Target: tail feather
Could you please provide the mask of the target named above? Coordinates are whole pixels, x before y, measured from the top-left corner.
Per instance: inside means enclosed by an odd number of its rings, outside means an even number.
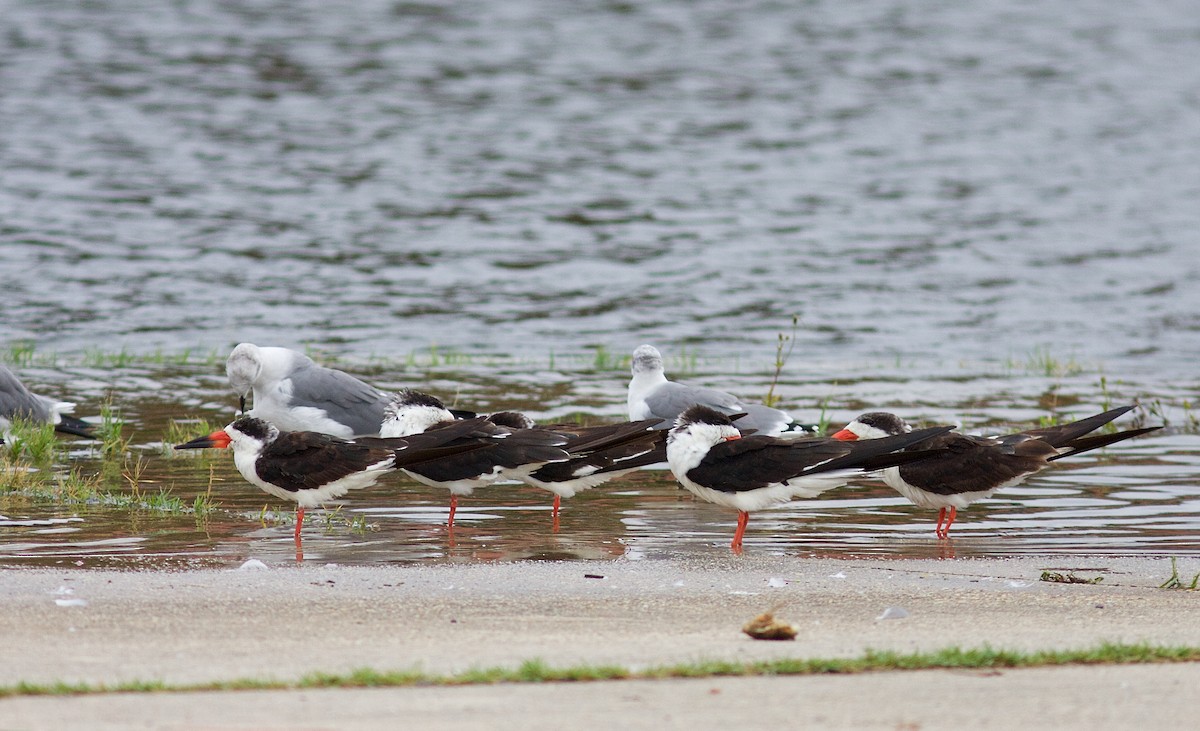
[[[573,455],[587,454],[592,452],[612,449],[631,443],[644,442],[648,444],[655,441],[665,440],[663,433],[653,429],[657,421],[652,419],[615,425],[611,430],[598,430],[592,434],[571,441],[563,447]]]
[[[650,449],[634,456],[615,460],[611,466],[602,468],[597,472],[603,473],[612,471],[629,470],[646,467],[667,462],[666,445],[665,440],[650,445]]]
[[[1057,447],[1064,447],[1081,437],[1134,409],[1134,405],[1129,405],[1110,410],[1090,417],[1066,424],[1038,429],[1029,430],[1025,433],[1039,438]]]
[[[1103,434],[1086,437],[1078,438],[1063,446],[1069,451],[1050,457],[1047,461],[1053,461],[1065,457],[1100,448],[1128,439],[1161,429],[1161,426],[1155,426],[1130,430],[1111,434]]]

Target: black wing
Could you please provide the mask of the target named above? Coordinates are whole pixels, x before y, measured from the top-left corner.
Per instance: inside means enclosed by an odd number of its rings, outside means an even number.
[[[792,442],[772,437],[755,435],[714,445],[699,464],[687,473],[687,477],[697,484],[724,492],[739,492],[762,488],[786,481],[823,462],[849,455],[851,442],[840,442],[836,440],[796,440]]]
[[[1039,470],[1058,452],[1053,447],[1039,439],[1027,437],[1008,441],[958,434],[946,434],[923,445],[938,450],[917,461],[899,466],[900,477],[913,486],[934,494],[949,495],[992,489]]]
[[[633,469],[666,461],[665,443],[667,431],[652,429],[638,434],[638,438],[626,440],[604,449],[598,449],[562,462],[549,463],[535,471],[531,476],[545,482],[559,482],[573,479],[586,470],[586,474],[600,474]]]
[[[384,461],[394,459],[393,451],[342,440],[328,435],[311,432],[285,432],[265,448],[256,463],[256,471],[260,479],[286,490],[316,489]]]
[[[434,481],[441,482],[469,479],[494,472],[497,467],[512,469],[526,465],[568,460],[570,456],[562,447],[569,439],[563,435],[542,429],[511,429],[499,426],[482,417],[471,420],[448,422],[436,425],[423,434],[431,434],[437,431],[450,430],[454,437],[444,443],[444,447],[474,446],[474,449],[464,450],[446,458],[423,462],[408,469]]]
[[[688,477],[698,484],[725,492],[737,492],[761,488],[793,478],[844,469],[875,470],[921,458],[919,454],[893,454],[907,447],[924,443],[932,438],[950,431],[953,427],[934,427],[905,434],[863,441],[843,441],[825,438],[784,439],[756,435],[718,444],[711,448],[699,466],[688,472]]]

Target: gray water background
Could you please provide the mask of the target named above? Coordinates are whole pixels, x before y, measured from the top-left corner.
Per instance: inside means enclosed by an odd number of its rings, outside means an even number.
[[[394,357],[434,344],[471,353],[572,352],[601,345],[624,355],[642,341],[770,361],[776,336],[800,314],[800,361],[833,367],[871,361],[1001,361],[1047,347],[1055,356],[1102,363],[1110,373],[1194,379],[1200,314],[1200,15],[1196,3],[790,2],[102,2],[55,3],[0,1],[0,282],[5,298],[0,341],[31,340],[45,350],[226,348],[240,340]]]

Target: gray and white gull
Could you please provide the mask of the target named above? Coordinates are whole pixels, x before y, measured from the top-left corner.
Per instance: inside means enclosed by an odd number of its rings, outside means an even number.
[[[672,427],[677,417],[690,407],[696,405],[704,406],[727,416],[744,414],[733,422],[741,430],[753,429],[760,435],[808,436],[816,432],[816,427],[795,422],[787,412],[760,404],[748,403],[729,393],[714,389],[683,384],[668,380],[665,374],[662,356],[654,346],[643,344],[634,351],[631,366],[632,376],[628,390],[628,415],[631,422],[655,417],[662,420],[657,428],[664,429]]]
[[[14,420],[21,419],[39,423],[52,423],[56,431],[77,436],[93,437],[94,426],[85,421],[67,415],[74,409],[75,404],[70,402],[62,402],[31,392],[10,369],[0,364],[0,443],[3,443],[2,433],[8,432]]]
[[[390,396],[346,372],[321,366],[302,353],[287,348],[260,346],[250,343],[239,343],[227,358],[226,370],[231,388],[242,398],[242,409],[247,415],[270,422],[282,431],[315,431],[344,439],[378,435]],[[245,397],[253,392],[253,409],[245,412]]]

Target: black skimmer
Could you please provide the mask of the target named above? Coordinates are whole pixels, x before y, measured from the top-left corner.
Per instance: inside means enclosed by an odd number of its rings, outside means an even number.
[[[934,450],[926,458],[887,469],[882,474],[883,481],[919,507],[940,509],[935,531],[938,538],[947,538],[958,511],[1002,488],[1016,485],[1057,459],[1102,447],[1162,428],[1149,427],[1108,434],[1084,436],[1131,410],[1135,406],[1125,406],[1071,423],[992,437],[947,433],[923,443],[920,448]],[[885,412],[871,412],[860,416],[831,437],[840,440],[872,440],[911,432],[911,428],[901,417]]]
[[[727,415],[705,406],[691,406],[682,413],[668,435],[667,448],[668,463],[677,480],[689,491],[706,501],[739,510],[738,526],[730,548],[739,553],[750,512],[785,503],[795,498],[811,498],[841,485],[854,476],[917,459],[925,453],[897,451],[950,431],[953,427],[934,427],[890,437],[885,441],[875,440],[858,443],[825,438],[788,439],[764,435],[744,436]],[[871,449],[845,449],[852,445]]]
[[[448,489],[451,494],[448,526],[452,531],[459,497],[469,495],[477,488],[488,485],[500,479],[519,480],[548,463],[570,460],[571,456],[564,448],[570,438],[552,431],[506,427],[484,420],[471,422],[479,425],[475,430],[460,437],[450,444],[463,442],[486,445],[455,460],[445,460],[404,469],[410,476],[424,484]],[[384,437],[403,437],[445,429],[455,423],[455,417],[438,398],[410,389],[405,389],[395,394],[388,406],[380,434]]]
[[[0,443],[3,443],[2,435],[8,431],[13,421],[22,420],[39,423],[52,423],[55,431],[82,437],[94,438],[94,426],[87,422],[67,415],[74,409],[75,404],[68,402],[60,402],[31,392],[10,369],[0,364]]]
[[[629,384],[627,400],[630,421],[654,418],[661,420],[658,428],[669,429],[684,410],[693,405],[702,405],[726,415],[742,414],[735,421],[735,425],[741,430],[753,430],[762,435],[813,435],[817,430],[816,425],[804,425],[792,420],[791,416],[786,412],[763,405],[744,402],[734,395],[714,389],[692,386],[671,381],[666,378],[661,354],[654,346],[641,345],[633,353],[631,365],[632,378]]]
[[[586,426],[563,424],[545,426],[539,425],[525,414],[510,411],[491,414],[486,418],[493,423],[515,429],[542,429],[563,435],[568,439],[562,448],[572,457],[568,460],[548,463],[519,478],[524,482],[554,494],[552,516],[557,525],[562,498],[567,498],[637,469],[666,460],[664,431],[656,429],[658,418],[610,425]]]
[[[440,433],[416,435],[402,439],[369,438],[359,443],[312,431],[282,431],[269,422],[255,417],[243,416],[223,429],[176,446],[175,449],[228,448],[233,449],[235,466],[246,480],[271,495],[297,503],[298,509],[294,539],[299,544],[305,510],[342,495],[351,490],[369,487],[385,474],[404,467],[425,463],[436,463],[479,448],[471,443],[451,443],[476,427],[471,421],[459,421]],[[484,423],[481,417],[475,423]]]

